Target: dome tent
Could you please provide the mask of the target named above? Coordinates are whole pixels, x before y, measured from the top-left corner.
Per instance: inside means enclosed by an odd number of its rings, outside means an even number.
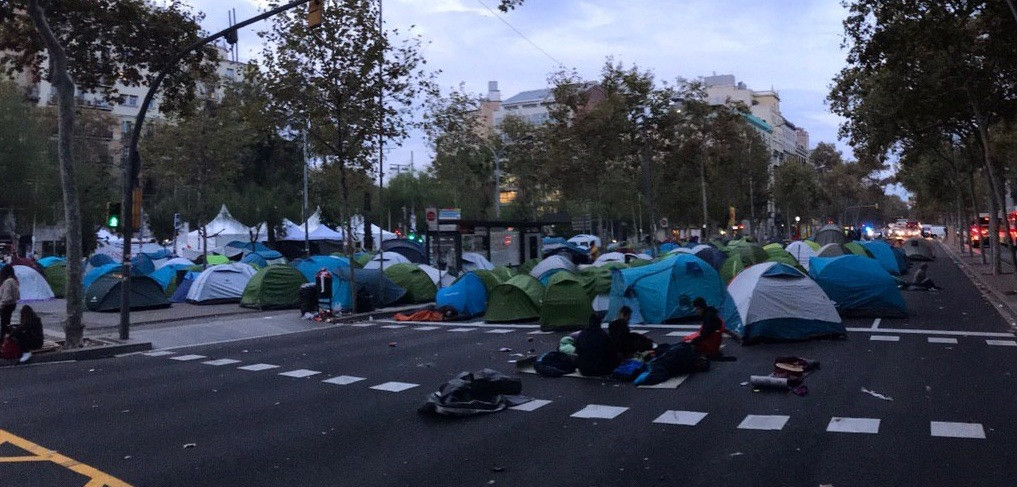
[[[570,272],[559,272],[551,276],[543,297],[540,313],[541,330],[546,331],[557,330],[580,329],[585,327],[593,313],[592,304],[592,297],[589,292],[588,279]]]
[[[558,271],[563,270],[573,272],[577,272],[577,266],[568,258],[558,254],[549,256],[538,263],[528,272],[530,276],[542,281],[543,282],[544,277],[554,271]]]
[[[794,267],[779,262],[768,262],[755,265],[741,273],[729,284],[728,290],[738,310],[741,321],[740,326],[728,326],[731,331],[741,336],[744,344],[765,340],[802,340],[815,337],[836,335],[841,336],[847,333],[833,302],[814,281]]]
[[[299,291],[301,286],[307,282],[302,273],[292,266],[281,264],[273,264],[260,269],[248,282],[243,291],[240,303],[240,307],[259,309],[285,309],[294,308],[299,305]]]
[[[406,258],[409,263],[426,263],[425,249],[422,244],[408,239],[398,238],[383,241],[381,247],[382,251],[387,254],[390,253],[396,253]]]
[[[88,310],[101,312],[118,311],[121,305],[121,276],[117,274],[107,274],[100,277],[88,287],[85,293],[85,303]],[[159,285],[152,278],[145,276],[131,276],[129,303],[129,309],[134,310],[153,309],[170,307],[170,303],[164,295]]]
[[[876,260],[856,255],[846,255],[832,258],[814,257],[810,263],[810,275],[836,305],[841,316],[885,317],[906,317],[908,313],[907,306],[901,294],[896,281]]]
[[[729,327],[736,327],[740,322],[736,307],[718,273],[707,263],[692,255],[679,254],[674,257],[642,267],[612,271],[612,283],[610,293],[610,306],[607,318],[614,319],[622,306],[629,306],[633,311],[633,323],[658,323],[694,316],[695,312],[691,302],[697,297],[703,297],[709,305],[716,307]]]
[[[385,252],[374,255],[364,266],[363,269],[384,269],[396,264],[407,263],[413,263],[403,255],[397,252]]]
[[[436,291],[435,306],[439,310],[447,307],[455,310],[459,318],[467,318],[481,315],[485,313],[487,306],[488,295],[486,286],[483,280],[474,272],[468,272],[450,286]]]
[[[802,268],[803,268],[807,271],[809,268],[809,260],[812,257],[817,256],[817,251],[803,241],[795,241],[788,245],[788,246],[785,250],[795,258]]]
[[[411,303],[427,303],[435,300],[437,289],[430,276],[416,265],[409,263],[395,264],[386,268],[384,273],[392,282],[406,290],[406,294],[403,299]]]
[[[241,299],[244,290],[250,280],[257,273],[249,264],[233,263],[219,265],[208,268],[199,274],[189,288],[187,295],[187,302],[194,304],[213,304],[237,302]]]
[[[856,242],[849,242],[842,245],[845,250],[845,254],[850,254],[862,256],[875,259],[873,253],[860,243]]]
[[[821,246],[826,245],[831,243],[844,244],[847,242],[843,230],[838,224],[828,223],[819,229],[816,234],[815,241]]]
[[[332,273],[332,305],[335,310],[352,311],[353,305],[351,298],[351,272],[353,272],[358,293],[365,293],[370,295],[370,304],[375,309],[395,304],[403,298],[407,291],[394,283],[379,269],[358,269],[354,271],[347,267],[341,267]]]
[[[349,262],[345,258],[327,255],[316,255],[303,259],[295,259],[288,264],[297,269],[304,277],[306,282],[314,282],[317,274],[322,269],[332,272],[340,268],[349,267]]]
[[[876,240],[868,242],[861,243],[882,266],[889,272],[894,275],[901,275],[906,273],[907,269],[902,267],[895,254],[892,247],[886,242],[881,240]]]
[[[499,285],[495,286],[489,295],[487,311],[483,319],[488,322],[509,322],[533,320],[540,318],[540,307],[543,300],[545,289],[540,282],[529,275],[520,274]]]
[[[44,277],[54,294],[54,297],[59,298],[63,298],[65,294],[66,282],[66,262],[56,262],[48,265],[44,270]]]
[[[848,255],[852,253],[845,249],[842,244],[835,243],[831,243],[823,246],[816,252],[816,257],[836,257],[844,255]]]
[[[31,267],[19,265],[13,265],[14,271],[20,287],[20,298],[19,302],[49,300],[55,297],[54,293],[51,289],[44,276]]]
[[[472,252],[467,252],[462,254],[463,268],[467,272],[475,270],[493,270],[495,267],[490,261],[480,254]]]

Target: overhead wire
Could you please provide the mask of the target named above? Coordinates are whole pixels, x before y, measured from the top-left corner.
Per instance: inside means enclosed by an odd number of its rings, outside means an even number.
[[[487,10],[496,18],[507,26],[523,39],[553,62],[560,66],[564,66],[564,64],[555,58],[511,24],[481,0],[475,0]]]

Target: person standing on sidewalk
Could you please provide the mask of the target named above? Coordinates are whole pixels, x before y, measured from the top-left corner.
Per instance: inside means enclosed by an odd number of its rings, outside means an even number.
[[[0,269],[0,338],[5,337],[10,331],[11,318],[14,311],[20,298],[20,286],[14,271],[13,265],[8,264]]]

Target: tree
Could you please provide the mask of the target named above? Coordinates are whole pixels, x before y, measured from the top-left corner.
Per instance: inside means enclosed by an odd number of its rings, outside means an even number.
[[[789,161],[780,165],[774,170],[773,183],[773,196],[778,208],[782,210],[785,220],[789,221],[796,216],[800,216],[805,221],[815,216],[814,210],[816,201],[820,200],[820,189],[815,170],[807,164],[795,161]]]
[[[155,7],[142,0],[122,0],[107,2],[69,1],[52,4],[49,0],[12,0],[0,5],[0,64],[4,65],[8,75],[27,70],[37,79],[48,78],[56,90],[59,116],[58,133],[58,149],[64,206],[68,264],[66,301],[65,348],[80,347],[83,333],[82,317],[81,213],[73,150],[76,87],[85,92],[101,91],[109,100],[117,100],[116,83],[135,87],[151,76],[146,69],[162,57],[162,46],[181,46],[194,40],[199,32],[198,21],[176,1],[163,8]],[[179,101],[193,95],[194,81],[186,71],[181,71],[168,82],[163,108],[171,111]],[[196,70],[211,73],[200,54],[189,66]]]

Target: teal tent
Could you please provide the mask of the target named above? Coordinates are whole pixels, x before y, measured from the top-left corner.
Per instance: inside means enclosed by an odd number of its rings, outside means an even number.
[[[85,302],[88,310],[101,312],[118,311],[121,305],[121,276],[117,273],[111,273],[102,276],[95,280],[87,289],[85,293]],[[161,308],[169,307],[171,303],[165,296],[162,289],[156,281],[146,276],[131,276],[129,306],[131,310],[137,310]]]
[[[381,308],[396,303],[406,295],[407,291],[394,283],[379,269],[357,269],[352,275],[355,281],[358,294],[368,297],[370,305],[375,309]],[[351,270],[348,266],[339,268],[332,272],[332,305],[334,309],[347,311],[353,308],[351,297]]]
[[[842,316],[899,317],[906,317],[908,313],[907,306],[898,287],[897,281],[874,259],[856,255],[845,255],[831,258],[813,257],[810,261],[810,275],[836,305],[837,309]]]

